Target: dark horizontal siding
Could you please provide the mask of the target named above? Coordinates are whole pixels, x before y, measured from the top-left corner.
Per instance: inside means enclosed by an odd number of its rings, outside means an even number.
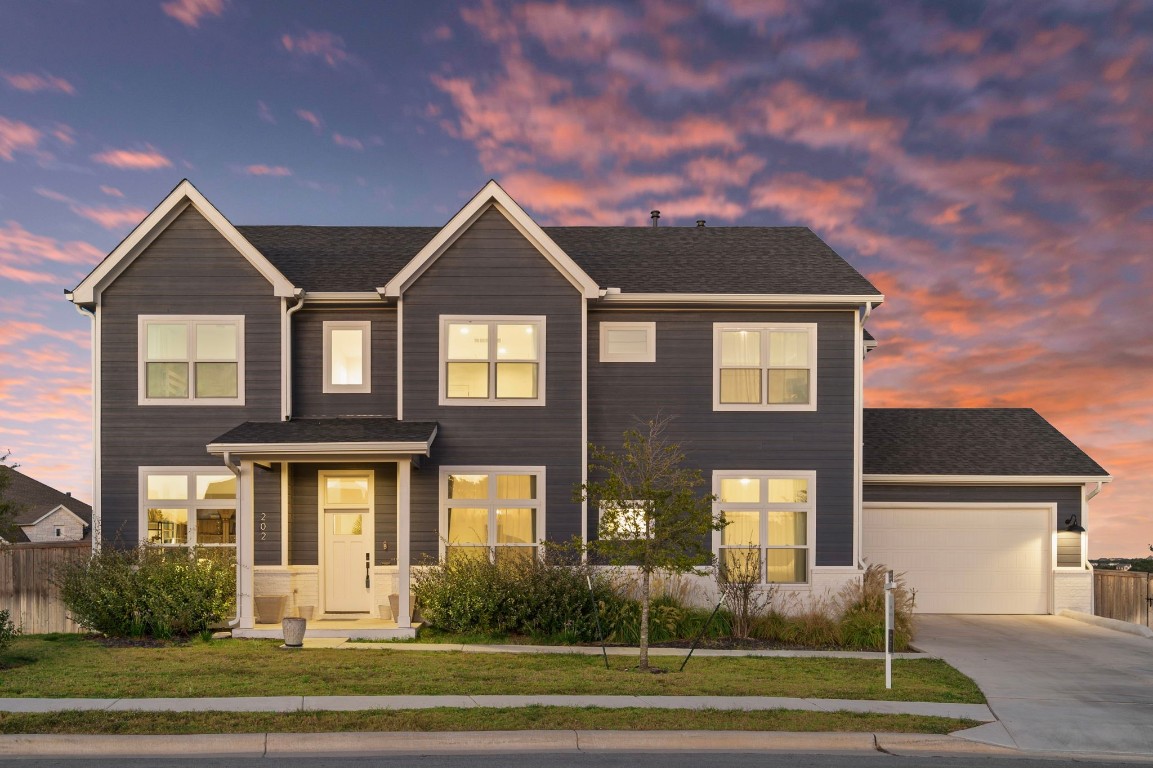
[[[396,311],[391,308],[344,310],[329,308],[306,308],[292,316],[293,357],[293,410],[295,416],[335,416],[358,415],[396,416]],[[323,325],[325,321],[371,321],[371,393],[323,393]]]
[[[684,448],[688,465],[700,469],[710,485],[713,470],[816,470],[816,566],[852,565],[853,537],[854,318],[850,311],[807,312],[718,310],[632,311],[590,310],[588,321],[589,367],[589,441],[606,447],[619,448],[623,431],[659,414],[672,418],[667,435]],[[818,327],[817,378],[817,411],[790,412],[713,412],[713,325],[718,322],[781,323],[816,323]],[[656,322],[656,363],[599,363],[599,326],[601,322]],[[597,526],[595,511],[590,509],[589,536],[595,538]]]
[[[404,419],[436,421],[440,424],[432,455],[412,476],[411,498],[414,563],[422,556],[436,557],[439,546],[439,467],[445,465],[546,466],[546,536],[551,539],[567,539],[580,534],[580,505],[572,501],[573,488],[581,478],[581,295],[499,212],[489,209],[405,292],[403,309],[404,343]],[[542,315],[546,317],[546,406],[438,406],[439,319],[441,315]]]
[[[270,469],[256,467],[254,471],[254,564],[260,566],[281,566],[282,549],[281,469],[283,465],[276,464]]]
[[[102,293],[100,309],[101,337],[101,498],[102,534],[105,540],[138,541],[138,466],[222,466],[220,460],[207,454],[206,443],[246,420],[278,420],[280,405],[280,299],[273,296],[270,284],[194,209],[188,208]],[[245,315],[245,406],[138,406],[138,316],[147,314],[196,315]]]
[[[396,467],[395,463],[332,463],[316,464],[290,463],[290,520],[289,565],[318,565],[319,473],[323,471],[348,470],[372,471],[374,475],[374,537],[374,565],[395,565],[397,545],[397,488]]]
[[[1062,530],[1065,526],[1064,521],[1073,515],[1081,516],[1081,486],[1024,486],[898,485],[883,485],[865,484],[863,494],[864,502],[889,502],[1022,503],[1036,502],[1057,504],[1055,530]]]

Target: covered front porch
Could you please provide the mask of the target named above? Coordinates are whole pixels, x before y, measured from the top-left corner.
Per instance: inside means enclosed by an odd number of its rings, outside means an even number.
[[[410,585],[411,559],[410,492],[412,472],[429,453],[436,433],[436,423],[413,423],[384,418],[368,417],[245,423],[209,444],[208,451],[219,457],[239,475],[237,542],[239,606],[235,637],[282,638],[281,619],[295,615],[308,620],[306,638],[398,639],[415,637]]]

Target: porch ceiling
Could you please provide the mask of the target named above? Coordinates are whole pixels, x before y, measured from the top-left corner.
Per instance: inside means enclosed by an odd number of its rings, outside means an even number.
[[[348,417],[344,418],[309,418],[272,422],[245,422],[207,444],[208,453],[215,455],[241,455],[356,454],[429,455],[437,430],[437,422],[412,422],[380,417]]]

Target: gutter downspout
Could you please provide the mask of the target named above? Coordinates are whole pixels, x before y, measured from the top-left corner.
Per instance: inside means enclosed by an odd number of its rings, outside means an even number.
[[[239,563],[239,542],[237,542],[236,584],[235,611],[234,617],[229,620],[226,625],[230,629],[235,628],[240,622],[241,571]],[[236,475],[237,479],[238,497],[239,495],[239,487],[242,481],[241,472],[240,467],[232,461],[229,452],[225,451],[222,456],[224,465]],[[243,510],[238,510],[238,512],[243,512]]]
[[[283,377],[284,395],[284,412],[282,416],[282,421],[291,421],[293,412],[292,401],[292,357],[291,316],[305,305],[305,293],[303,289],[298,288],[293,291],[297,302],[294,306],[288,308],[285,313],[284,344],[285,372]]]
[[[97,314],[95,309],[87,309],[81,305],[73,302],[73,293],[65,291],[66,298],[71,302],[78,313],[88,318],[92,324],[90,361],[92,386],[91,403],[91,414],[93,434],[93,485],[92,504],[93,514],[90,528],[91,540],[91,552],[94,556],[99,552],[101,544],[101,501],[99,412],[100,405],[99,352],[100,340],[98,336]]]
[[[1086,494],[1086,501],[1091,500],[1103,490],[1104,481],[1097,481],[1096,488]]]

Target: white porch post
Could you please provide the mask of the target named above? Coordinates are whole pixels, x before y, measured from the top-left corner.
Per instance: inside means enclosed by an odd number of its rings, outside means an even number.
[[[397,499],[397,550],[399,613],[395,618],[398,628],[411,628],[410,585],[410,491],[411,460],[405,459],[397,462]]]
[[[240,461],[240,468],[238,509],[236,514],[237,532],[237,567],[239,571],[239,588],[238,603],[239,629],[254,629],[254,528],[255,520],[254,497],[254,465],[252,461]]]

